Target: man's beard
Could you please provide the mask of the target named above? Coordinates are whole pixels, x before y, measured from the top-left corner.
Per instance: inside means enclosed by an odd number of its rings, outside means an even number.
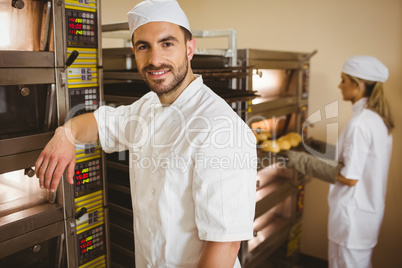
[[[188,61],[186,56],[183,62],[177,69],[177,73],[172,72],[174,70],[172,66],[167,64],[163,64],[157,67],[153,65],[149,65],[143,68],[142,73],[145,82],[153,92],[154,92],[159,96],[168,95],[174,92],[180,87],[184,80],[187,74],[188,70]],[[155,80],[149,81],[144,77],[146,77],[145,72],[162,70],[167,68],[174,76],[172,82],[167,85],[163,85],[165,79]]]

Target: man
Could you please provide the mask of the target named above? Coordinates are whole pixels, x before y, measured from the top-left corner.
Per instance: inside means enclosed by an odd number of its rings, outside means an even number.
[[[86,114],[74,118],[56,130],[55,135],[39,157],[35,166],[41,187],[54,191],[66,166],[68,182],[72,183],[75,160],[75,144],[95,142],[99,138],[103,149],[107,152],[130,150],[130,181],[133,205],[136,267],[240,267],[237,257],[241,240],[251,239],[255,205],[255,191],[256,169],[252,162],[256,159],[255,139],[249,128],[225,102],[203,84],[202,77],[193,74],[190,64],[195,48],[187,18],[175,0],[148,0],[140,3],[128,13],[128,17],[135,58],[139,72],[152,91],[131,105],[114,108],[102,106],[93,114]]]

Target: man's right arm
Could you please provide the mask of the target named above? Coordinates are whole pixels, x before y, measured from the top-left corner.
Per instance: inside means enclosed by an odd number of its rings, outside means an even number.
[[[70,184],[73,184],[73,179],[75,164],[75,159],[76,155],[75,144],[95,143],[98,139],[98,129],[97,122],[93,113],[88,113],[73,118],[60,127],[56,129],[55,134],[42,151],[35,164],[36,175],[39,179],[40,187],[54,192],[57,188],[64,171],[67,167],[67,179]]]

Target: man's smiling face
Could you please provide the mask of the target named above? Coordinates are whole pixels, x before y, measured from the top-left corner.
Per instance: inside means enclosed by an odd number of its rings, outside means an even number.
[[[182,91],[183,82],[188,74],[189,62],[187,54],[187,45],[184,38],[184,33],[178,25],[166,22],[150,22],[138,28],[133,35],[133,50],[139,72],[152,91],[156,93],[160,96],[172,94],[177,90]]]

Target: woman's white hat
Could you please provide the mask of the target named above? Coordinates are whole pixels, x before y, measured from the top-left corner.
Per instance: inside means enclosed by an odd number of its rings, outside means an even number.
[[[141,2],[135,6],[132,10],[127,13],[130,34],[131,38],[135,30],[141,26],[150,22],[167,22],[171,23],[176,24],[185,28],[191,32],[189,22],[184,12],[181,8],[176,0],[147,0]]]
[[[388,68],[381,62],[377,58],[370,56],[355,56],[346,60],[343,66],[342,71],[343,73],[359,78],[371,81],[375,81],[384,82],[388,79],[389,75]]]

